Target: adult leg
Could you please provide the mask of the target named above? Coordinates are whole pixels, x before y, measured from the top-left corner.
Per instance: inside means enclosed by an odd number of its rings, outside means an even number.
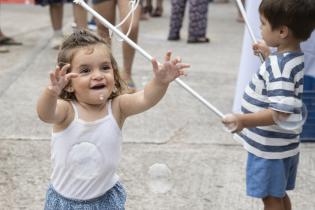
[[[143,20],[148,20],[149,18],[149,16],[152,12],[152,1],[150,0],[142,0],[141,2],[140,0],[141,10],[141,15],[140,19]]]
[[[151,14],[153,9],[152,0],[146,0],[146,6],[145,4],[146,11],[150,14]]]
[[[163,8],[163,0],[157,0],[156,5],[157,8]]]
[[[123,70],[121,74],[122,79],[126,81],[131,81],[132,73],[132,67],[135,54],[135,49],[125,42],[122,43],[123,59]],[[139,24],[141,12],[141,8],[139,6],[135,11],[134,15],[130,33],[129,38],[136,43],[137,43],[139,28]],[[126,16],[130,10],[129,6],[129,2],[125,0],[118,0],[118,4],[120,15],[120,19],[123,20]],[[131,20],[130,16],[122,26],[122,32],[126,34],[129,28]],[[132,83],[130,88],[134,88]]]
[[[103,1],[99,3],[93,4],[93,7],[96,12],[97,12],[107,20],[114,25],[115,23],[115,16],[116,4],[116,0],[106,0],[108,1]],[[111,44],[111,41],[109,37],[109,30],[97,20],[96,19],[97,30],[98,34],[107,40],[108,43]]]
[[[262,199],[264,204],[264,210],[286,210],[283,203],[283,198],[278,198],[269,196],[267,197]]]
[[[182,26],[185,10],[187,0],[171,0],[171,11],[170,24],[170,28],[168,38],[168,40],[179,40],[180,38],[180,30]]]
[[[49,4],[50,17],[54,33],[52,39],[50,43],[51,48],[56,49],[58,49],[63,39],[62,27],[63,17],[63,5],[64,4],[60,3]]]
[[[146,0],[146,5],[144,5],[148,8],[148,12],[151,13],[153,8],[152,1],[153,0]]]
[[[52,25],[53,30],[56,31],[60,31],[62,30],[63,12],[63,4],[59,3],[49,4],[50,17]]]
[[[73,10],[74,18],[76,25],[78,29],[83,28],[87,28],[87,13],[85,9],[81,6],[77,4],[73,4]]]
[[[152,14],[152,17],[161,17],[163,12],[163,0],[156,0],[156,6]]]
[[[189,0],[189,33],[188,42],[209,42],[209,38],[206,38],[206,34],[208,19],[208,4],[209,4],[208,0]]]

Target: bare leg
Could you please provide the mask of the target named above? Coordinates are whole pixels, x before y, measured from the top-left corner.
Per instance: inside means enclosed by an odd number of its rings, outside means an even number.
[[[142,9],[141,10],[141,15],[140,19],[143,20],[148,20],[149,18],[149,16],[152,12],[152,4],[151,0],[146,0],[146,1],[144,0],[142,4],[141,5]]]
[[[152,13],[153,8],[152,1],[153,0],[146,0],[146,5],[145,6],[147,9],[147,11],[149,14]]]
[[[162,6],[163,1],[161,0],[157,0],[156,2],[156,6],[153,12],[152,13],[152,17],[161,17],[163,12],[163,4]]]
[[[61,31],[62,27],[63,15],[63,4],[59,4],[59,3],[57,4],[50,4],[49,8],[51,21],[53,30],[56,31]]]
[[[160,8],[163,9],[163,0],[157,0],[156,3],[156,8]]]
[[[87,28],[87,13],[85,9],[79,5],[75,4],[73,4],[73,9],[74,19],[78,29],[83,28]]]
[[[122,79],[127,80],[131,80],[132,72],[132,67],[135,54],[135,49],[125,42],[124,41],[122,45],[123,55],[123,65],[124,71],[121,76],[122,76]],[[136,43],[137,43],[139,27],[139,22],[141,13],[141,9],[142,8],[138,7],[135,12],[132,25],[131,31],[129,35],[129,38],[135,42]],[[120,13],[120,19],[124,19],[124,18],[127,14],[129,10],[128,1],[124,0],[118,0],[118,4]],[[131,18],[127,18],[129,19],[122,25],[122,29],[123,33],[127,33],[130,24]]]
[[[115,0],[111,0],[109,1],[105,1],[101,3],[95,4],[94,3],[93,7],[95,10],[97,12],[114,25],[115,23],[115,18],[116,2]],[[108,29],[97,20],[96,19],[97,30],[98,34],[106,39],[109,44],[111,44],[111,41],[109,37],[109,33]]]
[[[269,197],[263,198],[264,208],[264,210],[286,210],[283,203],[283,198],[279,198],[273,197],[267,196]]]
[[[63,24],[63,4],[59,4],[50,4],[49,8],[50,12],[51,21],[53,30],[53,36],[50,42],[50,47],[54,49],[59,49],[59,47],[61,44],[63,40],[62,26]]]
[[[289,196],[288,197],[287,193],[283,199],[284,209],[287,210],[291,210],[292,209],[291,204],[291,202]]]

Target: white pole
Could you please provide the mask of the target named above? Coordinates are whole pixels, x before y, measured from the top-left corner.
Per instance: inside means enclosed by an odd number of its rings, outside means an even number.
[[[246,25],[250,35],[254,43],[256,44],[258,43],[254,35],[252,28],[250,26],[245,10],[243,3],[242,4],[241,0],[236,0],[236,2],[241,13]],[[261,53],[260,52],[259,57],[262,63],[264,62],[264,59]]]
[[[74,3],[76,3],[80,5],[86,10],[90,13],[96,18],[105,26],[111,30],[115,33],[121,38],[123,39],[130,45],[146,58],[151,61],[153,57],[145,51],[128,37],[120,31],[103,17],[100,15],[82,0],[74,0]],[[207,107],[209,109],[219,117],[221,118],[225,115],[224,114],[211,104],[207,101],[200,95],[192,89],[186,84],[181,80],[178,77],[175,81],[187,91],[191,94]]]

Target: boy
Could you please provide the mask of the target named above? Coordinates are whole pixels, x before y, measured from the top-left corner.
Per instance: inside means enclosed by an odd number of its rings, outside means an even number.
[[[233,127],[233,132],[238,132],[243,131],[239,135],[248,154],[246,175],[247,193],[249,196],[261,198],[264,204],[264,210],[291,210],[291,202],[285,190],[294,190],[298,162],[299,158],[299,136],[301,128],[288,130],[276,125],[274,116],[281,116],[285,118],[293,112],[292,106],[295,101],[301,101],[301,97],[303,90],[304,60],[303,54],[300,49],[300,43],[308,38],[313,30],[315,25],[315,7],[311,0],[263,0],[260,5],[259,10],[261,22],[261,33],[264,41],[254,45],[253,47],[255,54],[262,53],[266,60],[261,66],[259,71],[254,77],[247,87],[244,94],[242,102],[242,112],[245,114],[233,114],[225,116],[222,121],[227,127]],[[272,47],[276,48],[276,52],[271,54],[268,47]]]

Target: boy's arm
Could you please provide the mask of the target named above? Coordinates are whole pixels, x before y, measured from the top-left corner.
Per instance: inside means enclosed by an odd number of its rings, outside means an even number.
[[[226,127],[230,128],[231,132],[236,133],[234,132],[239,132],[245,128],[248,128],[260,126],[266,126],[275,124],[273,117],[275,111],[271,109],[266,109],[255,113],[239,114],[230,114],[225,116],[222,120],[223,124],[225,124]]]
[[[152,60],[153,69],[154,73],[154,78],[149,82],[145,85],[144,90],[137,92],[133,94],[128,94],[120,96],[119,103],[120,108],[122,116],[122,120],[129,116],[142,112],[150,108],[159,102],[165,94],[168,87],[169,83],[176,79],[178,77],[185,74],[184,69],[190,65],[181,63],[180,59],[175,59],[171,61],[171,52],[168,52],[165,57],[165,61],[164,64],[159,66],[155,59]]]

